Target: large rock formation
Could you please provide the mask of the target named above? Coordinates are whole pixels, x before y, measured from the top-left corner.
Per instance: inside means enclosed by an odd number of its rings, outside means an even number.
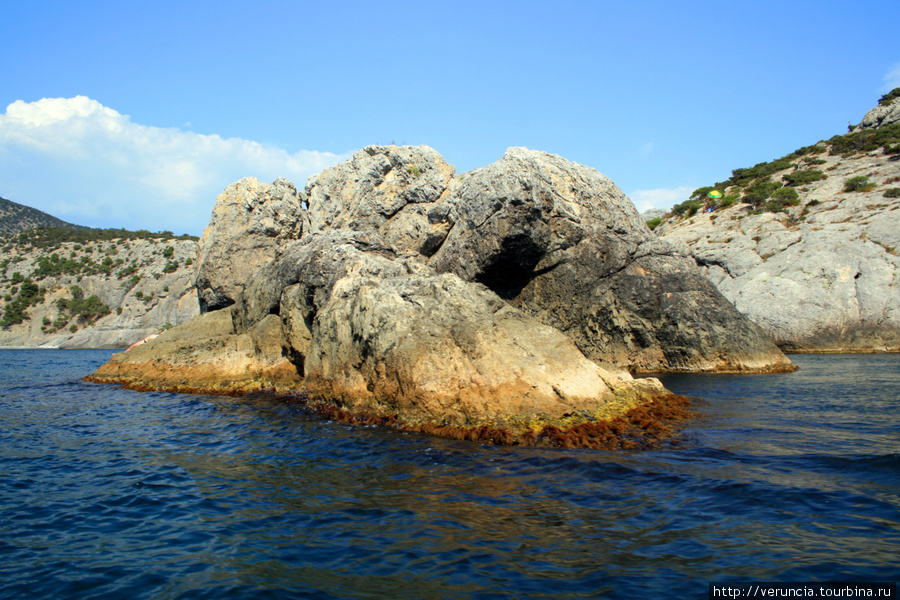
[[[772,343],[729,305],[686,257],[652,235],[619,190],[599,173],[547,154],[512,148],[499,163],[459,178],[451,166],[429,147],[369,146],[350,160],[311,178],[303,195],[310,202],[297,219],[303,226],[284,229],[266,265],[251,272],[225,274],[234,252],[213,252],[219,235],[231,249],[239,238],[253,235],[246,219],[232,219],[236,226],[207,229],[202,273],[223,275],[217,284],[211,276],[198,277],[198,287],[212,299],[202,320],[166,333],[134,351],[117,355],[91,378],[96,381],[114,381],[142,388],[223,390],[274,389],[281,392],[297,391],[300,380],[313,405],[328,413],[373,419],[411,429],[467,436],[478,430],[494,441],[534,441],[542,435],[586,435],[579,444],[596,445],[598,423],[653,406],[661,408],[674,398],[654,379],[634,380],[627,370],[777,371],[794,368]],[[242,200],[225,195],[218,202],[240,206]],[[259,248],[246,240],[240,248]]]
[[[884,100],[877,106],[868,111],[861,121],[859,127],[863,129],[874,129],[900,123],[900,94],[896,94],[892,100]]]
[[[455,272],[466,280],[482,282],[508,302],[567,334],[590,359],[612,363],[642,373],[669,371],[758,371],[790,369],[790,364],[762,331],[745,318],[698,271],[688,255],[661,241],[644,225],[633,205],[614,183],[596,171],[546,153],[512,147],[498,162],[470,174],[451,195],[448,219],[453,224],[446,241],[429,261],[437,270]]]

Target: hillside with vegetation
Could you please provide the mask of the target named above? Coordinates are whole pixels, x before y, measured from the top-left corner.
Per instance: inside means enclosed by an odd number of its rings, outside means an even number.
[[[0,345],[68,347],[124,347],[151,334],[186,321],[200,311],[193,285],[193,262],[196,258],[197,238],[160,232],[43,226],[0,237],[0,307]]]
[[[24,205],[13,202],[4,198],[0,198],[0,235],[8,235],[39,227],[45,227],[75,229],[83,228],[64,221],[41,211]]]
[[[765,329],[786,349],[799,351],[900,350],[900,158],[900,87],[883,97],[859,124],[843,134],[802,147],[776,160],[734,170],[727,179],[699,188],[665,214],[649,220],[647,224],[666,240],[683,245],[728,299]]]

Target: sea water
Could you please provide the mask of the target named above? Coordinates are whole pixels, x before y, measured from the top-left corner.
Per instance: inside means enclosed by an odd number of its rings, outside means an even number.
[[[801,370],[783,375],[668,376],[663,381],[671,390],[703,399],[678,442],[652,451],[597,451],[497,447],[317,420],[300,405],[277,400],[134,392],[80,381],[110,357],[112,351],[0,350],[0,598],[706,598],[708,581],[897,581],[900,577],[900,355],[809,355],[792,357]]]

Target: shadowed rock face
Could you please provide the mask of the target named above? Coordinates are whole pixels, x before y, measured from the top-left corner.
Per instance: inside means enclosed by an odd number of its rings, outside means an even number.
[[[226,193],[215,210],[236,212],[235,227],[210,227],[204,240],[207,307],[230,306],[203,316],[216,327],[184,326],[115,359],[95,373],[94,380],[149,386],[172,387],[162,372],[188,373],[196,365],[212,365],[237,389],[296,390],[300,379],[312,402],[329,414],[365,415],[418,432],[487,431],[509,444],[534,439],[538,432],[580,433],[589,441],[594,423],[672,396],[654,379],[634,380],[627,370],[784,370],[792,367],[782,354],[724,299],[688,259],[651,234],[622,193],[599,173],[547,154],[512,148],[500,162],[466,176],[454,177],[453,168],[429,147],[369,146],[348,161],[311,178],[304,193],[310,205],[274,236],[260,235],[240,199]],[[229,274],[228,256],[255,257],[257,268]],[[270,203],[250,202],[254,212],[265,215]],[[261,199],[268,193],[246,185],[252,198]],[[220,236],[230,252],[213,251]],[[214,350],[202,353],[204,335]]]
[[[451,229],[445,242],[428,263],[439,271],[454,272],[466,280],[482,282],[511,304],[568,335],[590,359],[613,363],[637,372],[691,371],[760,371],[793,369],[791,364],[760,329],[740,314],[697,269],[692,259],[656,237],[645,226],[633,205],[609,179],[593,170],[546,153],[512,147],[501,160],[466,177],[449,199]]]

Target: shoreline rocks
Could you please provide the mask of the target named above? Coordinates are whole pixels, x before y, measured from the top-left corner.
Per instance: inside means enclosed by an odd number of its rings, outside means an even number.
[[[315,411],[350,421],[363,419],[413,431],[503,443],[607,444],[611,426],[623,443],[641,432],[663,432],[688,413],[687,402],[671,394],[655,378],[635,379],[631,372],[699,371],[784,372],[795,368],[764,334],[723,298],[684,254],[654,237],[618,188],[599,173],[552,155],[514,148],[495,164],[462,177],[429,147],[369,146],[347,161],[311,178],[303,193],[278,193],[245,179],[220,197],[202,244],[197,284],[204,301],[202,316],[113,359],[87,379],[149,389],[305,394]],[[281,225],[261,233],[256,214]],[[287,181],[277,189],[293,190]]]

